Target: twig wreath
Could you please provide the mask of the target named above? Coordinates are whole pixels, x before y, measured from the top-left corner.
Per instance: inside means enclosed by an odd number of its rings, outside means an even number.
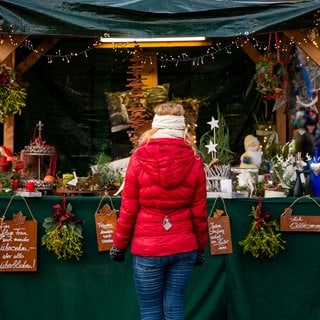
[[[267,52],[261,61],[256,64],[256,72],[254,76],[257,86],[257,90],[262,94],[264,99],[269,100],[284,99],[285,95],[285,91],[289,84],[288,76],[287,67],[285,63],[277,59],[276,53],[271,52]]]

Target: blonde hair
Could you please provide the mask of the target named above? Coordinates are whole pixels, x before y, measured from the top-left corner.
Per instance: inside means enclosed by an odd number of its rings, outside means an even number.
[[[184,116],[185,115],[185,111],[182,105],[175,103],[171,102],[167,102],[157,105],[154,109],[154,113],[161,116],[162,115]],[[151,128],[142,134],[139,140],[140,145],[145,142],[148,142],[152,137],[159,129],[157,128]],[[184,134],[184,139],[196,152],[196,147],[190,135],[187,131],[186,127]]]

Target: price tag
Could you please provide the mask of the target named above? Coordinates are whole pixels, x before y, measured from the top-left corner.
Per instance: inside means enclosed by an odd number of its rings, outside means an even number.
[[[163,227],[165,230],[169,230],[172,226],[172,224],[170,222],[168,217],[166,216],[163,220]]]

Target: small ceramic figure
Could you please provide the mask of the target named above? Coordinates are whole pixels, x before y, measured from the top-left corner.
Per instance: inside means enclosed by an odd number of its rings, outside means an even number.
[[[262,158],[262,153],[260,145],[258,138],[252,135],[247,135],[244,140],[244,144],[245,152],[241,155],[240,160],[240,168],[259,168],[261,164]]]

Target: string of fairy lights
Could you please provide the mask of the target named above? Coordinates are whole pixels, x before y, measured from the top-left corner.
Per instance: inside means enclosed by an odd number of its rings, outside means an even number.
[[[46,54],[42,55],[43,57],[47,59],[48,64],[51,64],[56,61],[64,62],[69,63],[75,58],[79,57],[83,57],[88,58],[89,52],[93,50],[97,44],[97,42],[94,42],[93,44],[82,50],[68,53],[66,54],[62,52],[62,49],[57,49],[54,54]],[[34,45],[30,39],[26,39],[20,46],[31,51],[37,54],[42,52],[40,50],[34,49]]]
[[[249,42],[260,51],[268,51],[268,44],[264,41],[259,41],[253,36],[246,36],[244,37],[240,37],[226,45],[222,45],[222,43],[218,42],[207,48],[204,54],[195,57],[191,57],[188,53],[184,52],[176,56],[168,55],[158,52],[157,51],[156,56],[149,56],[145,54],[141,55],[142,63],[148,63],[152,64],[155,59],[157,60],[161,68],[166,68],[169,64],[177,66],[181,63],[192,62],[193,67],[205,64],[206,59],[214,60],[218,54],[225,53],[228,55],[232,55],[234,48],[238,49],[242,47],[245,43]],[[83,57],[88,58],[89,53],[98,46],[101,44],[96,39],[93,44],[82,50],[68,53],[63,53],[61,49],[57,49],[54,54],[44,54],[43,57],[47,59],[48,65],[56,61],[70,63],[75,58],[83,56]],[[137,53],[137,49],[126,47],[127,43],[114,44],[113,50],[116,53],[133,55]],[[42,54],[42,49],[35,49],[31,40],[27,38],[20,46],[36,54]],[[289,44],[282,45],[281,41],[273,44],[274,49],[279,49],[283,52],[289,50],[290,46],[296,42],[293,38]],[[13,35],[8,36],[12,44],[17,45]],[[307,42],[311,40],[308,34],[303,41]],[[319,45],[312,40],[313,44],[318,46]],[[310,31],[309,34],[315,33]]]
[[[206,61],[210,60],[214,60],[217,55],[224,53],[228,55],[232,55],[233,51],[241,48],[244,43],[248,42],[253,43],[254,46],[260,50],[267,50],[267,46],[265,42],[256,40],[254,36],[242,36],[244,37],[239,37],[235,40],[230,41],[230,43],[224,45],[219,41],[212,45],[206,48],[203,54],[196,56],[190,56],[187,52],[183,52],[175,56],[166,54],[162,52],[158,52],[154,55],[149,55],[146,53],[141,53],[141,62],[146,64],[147,63],[151,64],[157,61],[160,68],[165,68],[172,65],[177,67],[181,63],[192,63],[192,66],[197,66],[204,65]],[[115,53],[122,54],[133,55],[137,54],[138,50],[135,48],[127,47],[128,43],[114,43],[113,49]]]
[[[243,45],[249,43],[260,52],[264,53],[268,50],[272,49],[267,41],[261,41],[254,35],[245,35],[236,38],[228,43],[217,42],[208,47],[204,47],[204,53],[196,56],[190,56],[186,51],[176,55],[168,54],[159,51],[155,54],[149,55],[144,52],[141,56],[141,62],[150,64],[157,62],[160,68],[165,68],[169,66],[177,66],[181,63],[191,63],[195,67],[203,65],[208,61],[215,59],[217,55],[222,54],[232,55],[235,50],[241,49]],[[76,58],[83,57],[88,58],[90,52],[96,48],[101,44],[98,40],[94,40],[92,44],[88,45],[85,49],[80,49],[72,52],[64,53],[62,49],[58,49],[53,53],[43,54],[43,49],[36,49],[30,38],[29,38],[19,45],[19,46],[41,56],[46,59],[48,64],[59,62],[70,63]],[[273,48],[279,52],[286,52],[290,49],[292,45],[298,45],[302,42],[306,43],[311,42],[316,48],[320,48],[320,43],[316,42],[319,37],[318,29],[320,21],[320,8],[314,15],[314,27],[304,33],[303,39],[297,39],[291,38],[289,43],[284,43],[280,40],[272,43]],[[114,43],[113,50],[115,54],[125,54],[130,56],[137,54],[137,48],[129,48],[128,43]],[[9,40],[13,45],[17,46],[18,44],[13,33],[13,26],[10,26]],[[4,39],[1,35],[0,41],[0,45],[3,44]]]
[[[232,48],[237,45],[239,49],[238,41],[234,41],[229,44],[223,46],[219,41],[214,45],[212,45],[206,49],[204,53],[198,56],[194,57],[190,56],[187,52],[183,52],[175,56],[166,54],[162,52],[156,52],[155,56],[144,53],[141,56],[141,62],[146,64],[147,63],[151,64],[157,61],[160,67],[161,68],[165,68],[169,65],[173,65],[177,67],[181,63],[186,63],[191,62],[193,66],[197,66],[205,64],[206,59],[209,58],[214,61],[216,55],[224,52],[229,55],[233,54],[232,53]],[[134,55],[137,54],[137,49],[131,48],[127,48],[125,43],[116,43],[113,48],[114,52],[122,54]]]
[[[306,43],[310,42],[319,49],[320,45],[315,39],[319,32],[315,28],[306,32],[305,33],[303,39],[297,39],[291,38],[289,42],[284,43],[280,40],[277,42],[272,43],[272,47],[271,49],[268,42],[258,40],[256,36],[245,36],[239,37],[235,40],[231,40],[230,43],[224,44],[218,41],[210,46],[205,48],[203,54],[195,56],[191,56],[186,52],[182,52],[176,55],[168,54],[159,51],[154,55],[149,55],[144,52],[141,56],[141,62],[151,64],[157,62],[160,68],[172,67],[173,66],[178,67],[179,64],[184,63],[190,63],[195,67],[203,65],[208,61],[213,60],[220,54],[232,55],[234,51],[242,48],[245,44],[249,43],[260,52],[264,53],[269,50],[278,50],[283,53],[287,52],[291,47],[293,45],[298,45],[302,42]],[[96,40],[85,49],[64,53],[61,49],[57,49],[55,53],[45,54],[43,56],[49,64],[59,61],[60,62],[70,63],[73,60],[78,57],[83,57],[88,58],[90,52],[100,45],[100,41]],[[115,43],[112,49],[116,55],[121,54],[131,56],[137,54],[137,49],[135,48],[129,47],[127,43]],[[34,53],[40,53],[39,49],[35,49],[31,40],[27,38],[20,46]]]
[[[191,62],[193,66],[197,66],[204,65],[207,60],[214,60],[216,56],[222,53],[229,55],[232,55],[234,51],[240,49],[245,45],[249,43],[260,52],[263,53],[274,50],[279,52],[280,54],[284,54],[291,50],[292,46],[297,45],[299,46],[302,42],[306,43],[311,42],[316,48],[320,47],[318,27],[316,27],[303,33],[303,37],[298,39],[291,37],[288,42],[284,42],[280,39],[270,44],[269,42],[264,40],[262,41],[258,39],[255,35],[250,35],[240,36],[226,44],[223,45],[221,42],[217,42],[206,48],[205,52],[201,55],[194,57],[189,56],[188,53],[184,52],[175,56],[165,54],[161,52],[157,52],[156,55],[149,56],[145,53],[141,54],[141,62],[151,64],[157,61],[160,68],[165,68],[173,65],[177,67],[180,63]],[[113,49],[116,53],[133,55],[137,54],[137,48],[127,47],[128,43],[114,43]]]

